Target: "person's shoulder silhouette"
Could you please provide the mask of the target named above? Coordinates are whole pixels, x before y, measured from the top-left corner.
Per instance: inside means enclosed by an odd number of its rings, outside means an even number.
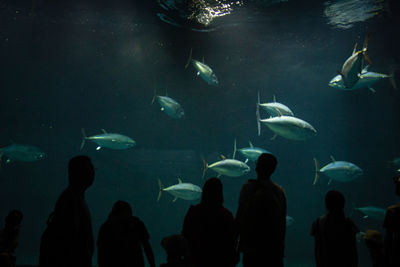
[[[144,223],[139,218],[132,215],[132,209],[129,203],[120,200],[115,203],[107,220],[100,228],[97,242],[98,250],[98,261],[99,267],[111,267],[134,266],[144,266],[144,259],[142,250],[143,249],[149,262],[150,266],[155,267],[153,252],[149,242],[150,237]]]
[[[21,223],[23,218],[22,212],[18,210],[11,210],[5,219],[5,224],[3,229],[0,229],[0,266],[5,267],[11,267],[16,266],[16,260],[15,249],[17,248]]]

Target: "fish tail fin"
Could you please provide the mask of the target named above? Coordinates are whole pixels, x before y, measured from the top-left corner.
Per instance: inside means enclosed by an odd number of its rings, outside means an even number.
[[[317,181],[318,183],[319,175],[319,164],[317,159],[315,158],[314,157],[315,171],[315,176],[314,180],[313,185],[316,185]]]
[[[396,69],[392,68],[389,74],[389,79],[391,84],[393,88],[397,90],[398,89],[395,78],[395,70]]]
[[[203,170],[202,179],[206,178],[205,177],[206,172],[208,168],[208,165],[205,159],[204,160],[204,156],[202,159],[203,163]]]
[[[370,64],[371,66],[372,62],[369,57],[367,52],[368,50],[368,45],[370,37],[370,32],[369,32],[366,37],[364,43],[362,53],[363,51],[364,58],[366,62],[367,62],[369,66]]]
[[[87,138],[84,128],[81,128],[82,136],[83,137],[82,140],[80,148],[82,150],[85,144],[85,142]]]
[[[259,105],[257,102],[256,109],[256,117],[257,123],[258,135],[259,137],[261,133],[261,129],[260,120],[261,122],[259,109]]]
[[[156,88],[154,91],[153,99],[152,97],[151,105],[153,105],[155,101],[156,95],[157,97],[156,92]]]
[[[189,57],[185,66],[185,69],[188,67],[192,59],[192,52],[193,48],[191,48],[190,52]]]
[[[235,159],[236,151],[237,151],[236,138],[234,140],[234,146],[233,157],[231,158]]]
[[[159,191],[157,201],[158,203],[162,195],[163,186],[161,181],[159,178],[158,181]]]

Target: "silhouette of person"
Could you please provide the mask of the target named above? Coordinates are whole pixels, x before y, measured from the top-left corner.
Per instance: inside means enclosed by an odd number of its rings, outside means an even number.
[[[69,185],[62,193],[56,202],[55,209],[49,217],[46,228],[41,238],[39,262],[39,266],[44,267],[91,267],[94,244],[90,211],[85,200],[85,191],[93,184],[95,175],[95,170],[89,157],[80,155],[70,159],[68,166],[68,171]]]
[[[223,206],[223,186],[221,182],[218,178],[214,177],[207,180],[203,187],[201,203],[190,207],[184,219],[182,233],[188,241],[190,253],[190,262],[194,267],[215,266],[221,267],[228,266],[235,266],[238,261],[238,256],[236,252],[237,236],[234,222],[234,218],[231,212]]]
[[[385,255],[387,262],[388,267],[396,266],[396,267],[400,266],[400,203],[392,205],[387,208],[383,226],[385,228],[384,245]],[[400,197],[400,175],[393,177],[395,185],[395,194]]]
[[[343,194],[337,191],[331,190],[325,195],[325,205],[327,210],[327,214],[318,218],[312,225],[311,234],[315,240],[315,258],[317,267],[335,267],[339,266],[344,267],[354,267],[358,266],[358,259],[356,243],[356,236],[359,231],[357,227],[350,218],[346,217],[343,210],[344,209],[345,201]]]
[[[163,238],[161,244],[165,250],[167,254],[167,263],[161,264],[160,267],[188,267],[190,266],[187,261],[188,251],[189,250],[188,243],[186,239],[182,234],[176,234]]]
[[[382,235],[379,231],[372,230],[368,229],[370,230],[367,230],[364,236],[364,240],[366,245],[369,250],[370,255],[373,267],[384,267],[385,265],[383,246],[383,240]]]
[[[20,227],[23,217],[22,211],[17,210],[11,210],[5,219],[5,224],[3,229],[0,229],[0,266],[5,267],[12,267],[16,266],[16,262],[15,249],[17,248],[18,244],[19,235]]]
[[[144,251],[150,266],[155,267],[155,263],[153,251],[149,242],[149,234],[144,224],[139,218],[132,215],[132,209],[129,203],[122,201],[117,201],[114,205],[110,214],[106,222],[100,228],[97,242],[98,252],[98,267],[145,267],[142,247]]]
[[[239,229],[239,249],[243,254],[243,258],[242,262],[244,267],[259,266],[283,266],[285,233],[286,231],[286,212],[287,208],[285,191],[282,187],[271,181],[270,177],[276,169],[277,163],[276,157],[268,153],[264,153],[259,156],[256,165],[257,179],[250,179],[243,185],[240,193],[238,210],[236,216],[236,222]]]

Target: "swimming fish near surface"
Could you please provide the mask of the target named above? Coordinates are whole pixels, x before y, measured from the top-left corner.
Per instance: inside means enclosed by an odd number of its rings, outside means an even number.
[[[254,162],[256,161],[261,154],[266,153],[273,154],[265,149],[257,147],[254,147],[252,143],[249,140],[249,147],[242,148],[238,149],[238,152],[243,155],[246,159],[244,163],[246,163],[250,160]]]
[[[103,129],[102,128],[103,133],[101,134],[91,136],[87,137],[84,129],[82,129],[82,133],[83,137],[81,145],[81,150],[85,144],[85,141],[88,140],[92,141],[98,145],[96,149],[96,150],[100,150],[103,146],[104,147],[117,150],[121,150],[130,148],[135,146],[136,142],[129,137],[116,133],[108,133]]]
[[[318,160],[314,157],[315,169],[315,178],[313,184],[314,185],[316,184],[319,178],[319,173],[323,173],[330,178],[328,185],[333,180],[331,179],[341,182],[349,182],[363,175],[363,170],[356,165],[352,163],[344,161],[337,161],[331,156],[332,162],[323,167],[324,168],[319,169],[319,165]]]
[[[369,58],[367,53],[370,34],[368,34],[365,39],[363,49],[357,52],[357,43],[356,43],[352,54],[345,62],[342,67],[341,71],[338,71],[339,75],[342,77],[343,83],[346,88],[352,88],[357,83],[360,78],[360,76],[362,69],[363,57],[371,65],[371,61]]]
[[[166,192],[170,193],[171,195],[175,197],[173,201],[174,202],[179,198],[186,200],[195,200],[200,198],[202,193],[202,189],[198,186],[190,183],[183,183],[181,179],[179,177],[178,179],[178,184],[173,185],[166,188],[164,188],[160,179],[158,179],[159,189],[159,193],[157,201],[159,201],[161,197],[163,191]]]
[[[165,112],[167,115],[175,119],[181,119],[185,118],[185,114],[183,109],[179,103],[175,100],[171,98],[166,94],[166,96],[162,96],[154,94],[154,96],[152,100],[152,105],[156,99],[158,103],[159,103],[161,107],[161,111]]]
[[[4,158],[6,159],[6,163],[10,163],[11,161],[32,162],[40,160],[45,158],[46,157],[46,153],[44,152],[39,148],[35,146],[21,144],[17,144],[13,143],[11,145],[1,148],[0,149],[0,158]]]
[[[210,165],[208,165],[206,161],[203,159],[204,166],[203,173],[203,179],[205,176],[205,174],[208,169],[210,169],[218,173],[218,177],[222,175],[228,176],[231,177],[238,177],[243,175],[249,172],[250,171],[250,167],[245,163],[241,161],[234,159],[235,158],[236,150],[236,140],[234,143],[234,151],[232,159],[227,159],[223,156],[221,155],[222,160],[215,162]]]
[[[217,77],[211,68],[207,65],[206,64],[196,60],[192,59],[192,49],[191,49],[189,58],[187,63],[185,66],[186,69],[191,61],[193,65],[196,68],[197,72],[197,76],[199,76],[206,82],[211,85],[216,86],[219,84]]]
[[[374,206],[368,206],[364,207],[354,207],[354,209],[359,211],[364,214],[363,219],[370,218],[377,219],[375,220],[383,221],[385,217],[386,211],[386,209]]]
[[[260,103],[260,92],[258,91],[258,102],[259,107],[266,111],[271,116],[269,117],[274,117],[278,116],[279,113],[284,116],[294,116],[293,112],[290,109],[290,108],[285,105],[281,103],[276,102],[276,99],[274,95],[273,100],[273,102],[265,103]]]
[[[295,140],[300,141],[308,139],[316,135],[318,133],[313,126],[307,122],[298,118],[291,116],[282,116],[278,110],[278,116],[265,119],[260,119],[259,107],[257,104],[257,109],[256,116],[257,114],[258,136],[261,132],[261,128],[260,123],[262,123],[276,134],[270,139],[274,139],[278,135],[291,140]]]
[[[345,86],[341,75],[336,76],[329,82],[329,86],[337,89],[346,90],[355,90],[365,88],[367,88],[373,92],[375,92],[373,85],[380,81],[384,79],[389,79],[393,87],[393,88],[397,88],[394,78],[394,74],[385,74],[367,71],[369,66],[368,64],[362,71],[357,82],[353,87],[349,88]]]

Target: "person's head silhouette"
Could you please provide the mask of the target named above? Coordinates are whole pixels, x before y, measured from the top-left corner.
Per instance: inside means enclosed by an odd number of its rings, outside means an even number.
[[[223,186],[220,180],[221,179],[215,178],[217,177],[212,177],[206,181],[203,187],[201,202],[202,206],[213,207],[219,207],[223,205]]]
[[[111,212],[109,216],[110,219],[119,219],[130,218],[132,215],[132,209],[129,203],[124,201],[119,200],[114,204]]]
[[[80,155],[81,156],[76,156],[70,159],[68,166],[69,179],[69,183],[70,187],[81,190],[85,190],[93,184],[95,174],[95,170],[90,158],[88,156]]]
[[[328,212],[333,213],[338,213],[343,212],[344,207],[345,203],[345,199],[342,193],[338,191],[333,190],[326,192],[325,201],[325,205]]]
[[[256,168],[257,176],[260,178],[269,178],[275,170],[277,165],[277,160],[275,156],[269,153],[264,153],[259,156],[259,157],[256,162]]]

